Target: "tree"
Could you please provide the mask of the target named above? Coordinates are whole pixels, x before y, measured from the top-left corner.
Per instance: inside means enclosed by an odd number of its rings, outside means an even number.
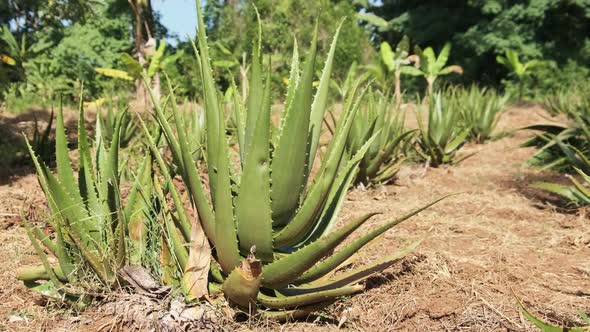
[[[450,61],[460,60],[466,74],[462,76],[463,81],[497,84],[507,75],[495,61],[496,54],[502,54],[508,49],[514,50],[525,60],[539,58],[554,62],[560,65],[576,66],[582,69],[590,62],[590,2],[583,0],[529,0],[519,1],[499,0],[477,1],[433,0],[416,1],[406,0],[384,0],[380,1],[359,1],[365,10],[381,17],[387,21],[388,29],[373,28],[374,39],[378,43],[383,40],[393,43],[401,40],[403,35],[408,35],[412,41],[420,45],[430,45],[436,49],[441,48],[446,41],[451,41],[455,47]],[[541,80],[553,81],[560,85],[555,71],[547,71]],[[570,70],[574,73],[579,72],[578,78],[584,78],[586,74],[585,70]],[[563,78],[570,81],[575,80],[571,75]]]

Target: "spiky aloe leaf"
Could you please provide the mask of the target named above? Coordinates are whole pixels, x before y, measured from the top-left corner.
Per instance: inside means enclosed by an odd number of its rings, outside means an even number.
[[[26,218],[23,213],[22,219],[27,235],[29,238],[42,263],[46,273],[48,274],[50,280],[56,285],[62,285],[58,278],[54,270],[51,266],[48,259],[39,242],[35,236],[34,236],[30,226]]]
[[[267,287],[272,287],[274,288],[287,286],[308,269],[331,251],[355,230],[377,213],[369,213],[355,220],[326,236],[319,239],[291,254],[264,266],[262,276],[262,284]]]
[[[239,147],[245,151],[244,158],[247,156],[250,150],[256,147],[251,143],[256,132],[256,128],[259,121],[259,114],[262,110],[263,106],[263,95],[264,91],[263,86],[263,81],[260,49],[261,47],[261,27],[260,18],[256,8],[254,6],[257,16],[259,35],[256,41],[252,46],[252,58],[251,73],[249,85],[249,90],[247,102],[247,107],[245,131],[244,144],[246,145]]]
[[[291,296],[273,297],[260,293],[257,298],[258,302],[267,308],[274,309],[284,309],[295,308],[335,299],[356,293],[364,290],[364,286],[360,285],[356,285],[352,286],[347,286],[339,288],[303,294]]]
[[[212,74],[205,27],[200,1],[196,1],[198,21],[197,33],[198,47],[201,63],[201,70],[204,98],[206,113],[207,139],[208,143],[207,150],[207,159],[210,172],[208,172],[211,195],[215,203],[215,191],[217,186],[216,175],[218,155],[219,144],[218,133],[221,129],[222,116],[223,112],[219,108],[215,83]],[[211,238],[210,234],[207,235]]]
[[[252,246],[256,246],[258,257],[265,262],[273,261],[272,225],[270,193],[270,153],[269,149],[270,133],[270,60],[269,65],[261,110],[257,112],[258,116],[255,128],[250,139],[251,143],[243,167],[239,192],[237,197],[235,210],[240,248],[241,252],[247,254]],[[253,229],[258,230],[253,233]]]
[[[406,247],[392,254],[388,255],[373,262],[372,263],[355,268],[325,280],[318,280],[308,284],[289,289],[289,293],[296,294],[304,293],[303,294],[340,288],[355,284],[363,281],[375,274],[380,272],[391,266],[415,250],[424,239],[421,239],[412,243]]]
[[[152,190],[152,155],[148,153],[144,158],[140,166],[139,172],[136,176],[133,186],[128,196],[124,210],[125,218],[128,224],[127,227],[130,242],[133,246],[130,257],[131,264],[140,264],[146,252],[147,247],[147,228],[146,221],[147,217],[150,213]]]
[[[334,35],[319,82],[319,84],[311,107],[310,124],[310,146],[308,154],[306,179],[309,174],[313,166],[319,141],[323,119],[327,108],[326,106],[328,99],[330,80],[338,37],[344,21],[344,18],[338,26]]]
[[[293,214],[298,206],[300,197],[304,187],[309,140],[310,109],[312,104],[312,96],[315,61],[317,50],[317,32],[318,28],[316,23],[312,43],[305,64],[300,84],[295,92],[292,106],[285,111],[283,125],[280,130],[280,135],[278,139],[278,144],[272,158],[272,166],[273,171],[271,175],[272,190],[271,194],[273,221],[277,225],[284,225]]]
[[[543,321],[534,315],[527,309],[519,298],[517,298],[517,303],[526,318],[532,323],[544,332],[586,332],[590,331],[590,326],[566,327],[560,326],[556,326]]]
[[[314,223],[322,212],[326,200],[332,188],[340,188],[343,178],[336,183],[335,182],[343,156],[346,138],[351,127],[353,119],[358,109],[358,105],[366,88],[354,102],[354,92],[350,97],[343,115],[343,119],[336,130],[335,136],[332,140],[328,148],[327,157],[320,170],[317,179],[311,187],[301,207],[286,226],[274,235],[274,240],[275,246],[280,247],[290,246],[299,242],[306,236],[313,227]],[[349,166],[351,168],[356,166],[353,161]],[[362,157],[359,153],[357,163]],[[354,89],[356,92],[357,85]]]
[[[229,273],[240,263],[240,258],[236,226],[236,221],[234,217],[234,210],[230,174],[229,156],[228,145],[226,141],[224,121],[221,120],[219,130],[217,133],[217,157],[217,189],[214,195],[215,201],[215,225],[216,239],[215,246],[219,262],[224,272]]]

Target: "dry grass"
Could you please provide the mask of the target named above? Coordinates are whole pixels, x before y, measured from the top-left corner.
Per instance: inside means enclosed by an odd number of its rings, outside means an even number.
[[[357,263],[367,262],[428,234],[416,253],[367,283],[367,292],[333,306],[329,312],[335,319],[313,318],[308,322],[298,322],[281,325],[268,321],[225,324],[224,330],[287,331],[338,331],[338,320],[346,320],[341,329],[353,331],[464,331],[533,330],[517,309],[513,292],[542,317],[566,324],[581,323],[576,315],[577,310],[590,310],[590,224],[585,214],[561,214],[545,202],[548,196],[527,187],[528,183],[543,178],[555,178],[554,174],[543,173],[524,167],[523,163],[535,150],[517,148],[531,133],[517,132],[510,136],[482,145],[467,145],[462,153],[479,152],[455,167],[424,170],[421,165],[408,165],[403,168],[395,185],[368,190],[356,189],[349,194],[341,214],[343,223],[367,211],[383,211],[360,232],[430,201],[443,194],[461,192],[391,230],[359,253]],[[9,226],[0,232],[0,330],[86,330],[107,311],[102,307],[96,307],[77,317],[66,311],[48,310],[37,304],[40,300],[17,281],[14,272],[16,267],[36,261],[33,252],[17,219],[4,217],[16,225]],[[0,213],[16,213],[21,205],[40,201],[40,191],[32,174],[0,187]],[[546,120],[538,108],[509,109],[500,123],[500,130],[510,130]],[[25,321],[7,322],[21,316]]]

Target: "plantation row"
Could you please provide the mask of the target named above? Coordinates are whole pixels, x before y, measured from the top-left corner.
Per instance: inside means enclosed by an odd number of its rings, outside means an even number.
[[[397,78],[393,92],[378,86],[369,74],[357,75],[354,65],[342,85],[330,80],[339,31],[335,35],[318,83],[313,82],[316,74],[317,30],[301,64],[296,45],[279,125],[272,125],[270,63],[262,63],[261,39],[254,39],[248,81],[242,81],[240,88],[232,81],[229,91],[221,91],[214,81],[202,13],[199,7],[198,43],[195,47],[203,93],[203,112],[179,110],[172,81],[163,80],[171,93],[162,97],[152,89],[152,77],[149,68],[140,74],[151,97],[154,110],[147,116],[134,116],[125,111],[111,109],[104,117],[98,112],[94,138],[89,137],[84,121],[84,107],[80,106],[77,138],[78,160],[70,160],[62,108],[57,109],[55,152],[47,134],[38,134],[28,146],[51,212],[51,237],[24,219],[25,229],[43,265],[19,269],[18,276],[28,286],[48,297],[79,306],[91,302],[93,294],[118,290],[125,282],[120,273],[127,265],[139,265],[193,303],[221,293],[230,304],[246,312],[280,320],[305,317],[328,306],[340,298],[363,291],[362,281],[394,264],[419,246],[420,240],[364,266],[336,273],[353,254],[388,230],[445,198],[440,198],[405,215],[390,220],[351,240],[351,234],[377,213],[367,214],[337,228],[337,216],[349,187],[361,184],[369,186],[392,182],[404,161],[422,162],[431,167],[457,163],[470,156],[460,152],[466,141],[482,143],[494,137],[494,129],[508,99],[492,90],[477,88],[448,88],[438,93],[433,86],[437,76],[461,71],[459,66],[447,66],[450,45],[436,57],[431,47],[411,55],[405,40],[394,50],[382,45],[383,60]],[[589,182],[588,113],[590,100],[563,94],[548,100],[553,112],[567,115],[572,125],[531,127],[543,132],[525,144],[541,146],[532,163],[548,168],[575,169]],[[414,102],[416,110],[402,103],[401,72],[427,79],[427,98]],[[576,203],[590,203],[590,189],[573,178],[572,188],[543,183],[538,186],[560,193]],[[341,112],[332,111],[330,96],[335,85],[343,100]],[[500,60],[518,71],[521,65],[513,53]],[[406,127],[407,112],[414,112],[418,121],[417,130]],[[127,196],[123,192],[125,177],[133,182]],[[328,131],[331,138],[327,145],[320,144],[320,138]],[[539,326],[544,325],[525,310],[526,316]],[[192,210],[181,192],[186,189]],[[174,178],[181,178],[183,188],[177,187]],[[55,170],[49,168],[55,158]]]

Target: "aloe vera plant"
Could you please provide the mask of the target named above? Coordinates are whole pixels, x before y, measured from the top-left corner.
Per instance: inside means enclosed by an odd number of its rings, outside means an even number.
[[[493,90],[471,86],[468,90],[464,89],[457,89],[451,92],[451,102],[455,104],[460,111],[463,125],[470,130],[470,138],[474,140],[478,143],[482,143],[487,140],[490,139],[503,111],[508,98],[507,96],[500,96]]]
[[[161,126],[180,174],[186,185],[204,233],[214,249],[208,289],[221,291],[231,303],[251,311],[264,308],[261,314],[279,319],[303,316],[327,306],[340,297],[361,291],[363,287],[357,283],[370,275],[387,267],[417,246],[417,242],[374,263],[331,277],[331,273],[375,237],[426,208],[422,207],[394,220],[383,224],[333,253],[333,249],[375,214],[367,214],[335,230],[338,211],[358,165],[374,139],[370,138],[353,157],[347,155],[344,145],[364,91],[353,92],[315,177],[310,181],[310,174],[315,161],[322,121],[326,108],[330,76],[338,30],[331,47],[314,97],[313,90],[317,45],[317,28],[305,62],[300,66],[296,48],[293,58],[285,108],[276,138],[271,138],[270,103],[270,70],[263,74],[260,39],[253,43],[248,97],[244,105],[236,94],[235,108],[239,147],[237,170],[233,165],[226,135],[224,116],[218,98],[220,94],[213,80],[204,21],[198,0],[198,48],[196,54],[201,67],[207,132],[206,157],[210,195],[209,199],[192,156],[179,112],[176,108],[174,93],[169,96],[174,117],[169,121],[165,116],[163,109],[156,103],[155,115]],[[179,245],[169,247],[171,256],[184,257],[188,255],[181,241]],[[180,227],[170,230],[169,237],[180,238],[183,226],[189,228],[190,222],[179,222]],[[156,157],[162,172],[166,173],[166,165]],[[178,199],[171,189],[176,205],[183,205]]]
[[[100,126],[102,130],[103,138],[108,143],[112,141],[115,131],[118,119],[120,118],[119,146],[123,148],[128,146],[133,138],[138,134],[138,127],[126,110],[120,110],[118,107],[116,112],[112,101],[107,104],[107,111],[105,114],[101,114],[99,118]]]
[[[459,162],[470,156],[468,155],[459,158],[455,157],[458,151],[466,141],[471,130],[463,128],[457,125],[460,121],[460,113],[458,109],[452,108],[447,105],[443,104],[443,96],[439,93],[431,97],[427,107],[428,117],[425,125],[421,115],[417,114],[419,129],[417,141],[417,153],[429,166],[436,167],[445,164],[451,164]]]
[[[397,97],[389,98],[378,92],[369,94],[366,109],[358,111],[354,119],[347,142],[347,149],[353,154],[361,149],[364,144],[372,137],[376,136],[360,163],[358,172],[353,183],[367,185],[384,183],[392,180],[400,169],[403,162],[406,158],[414,131],[405,128],[405,113],[394,106],[397,102]]]
[[[539,149],[526,163],[543,169],[568,170],[573,166],[578,168],[587,173],[590,173],[590,97],[587,95],[581,95],[577,103],[561,109],[568,118],[568,123],[564,124],[546,124],[534,125],[523,128],[541,132],[521,145],[522,147],[539,147]]]
[[[52,127],[54,119],[54,112],[52,108],[49,118],[48,123],[44,130],[40,131],[38,122],[36,117],[34,120],[33,136],[31,142],[32,147],[36,155],[47,165],[51,165],[55,160],[55,140],[52,139],[51,136]]]
[[[41,162],[30,145],[29,150],[37,170],[39,182],[47,199],[51,214],[48,220],[55,234],[54,239],[24,220],[27,233],[43,265],[20,268],[17,272],[18,277],[31,287],[47,295],[59,298],[67,291],[66,285],[75,284],[93,292],[100,288],[107,289],[118,286],[117,271],[128,262],[139,264],[145,253],[147,232],[144,220],[148,209],[151,184],[151,157],[146,155],[134,186],[130,193],[125,206],[122,205],[119,183],[119,139],[123,112],[117,117],[111,143],[107,143],[104,139],[99,125],[94,145],[95,155],[92,155],[90,141],[84,126],[84,112],[81,106],[78,127],[78,177],[77,181],[68,153],[62,108],[60,107],[57,114],[56,137],[56,153],[57,175]],[[51,264],[47,253],[55,257],[57,264]]]
[[[422,51],[417,47],[414,53],[418,56],[417,57],[415,62],[416,66],[405,66],[401,67],[401,73],[413,76],[423,76],[427,82],[427,91],[429,96],[433,95],[434,84],[438,77],[454,73],[459,74],[463,74],[463,67],[456,65],[452,65],[446,66],[450,55],[451,47],[451,43],[446,43],[438,56],[435,53],[431,46]]]
[[[536,182],[531,185],[533,187],[548,191],[563,197],[567,199],[569,202],[578,206],[590,204],[590,176],[589,176],[578,168],[574,168],[577,173],[581,177],[582,181],[579,181],[575,178],[571,176],[569,177],[573,185],[569,186],[546,182]]]

